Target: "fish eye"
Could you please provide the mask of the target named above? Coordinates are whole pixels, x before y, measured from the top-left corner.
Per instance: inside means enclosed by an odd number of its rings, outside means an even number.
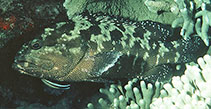
[[[35,50],[42,48],[41,47],[41,41],[37,39],[36,39],[32,41],[31,44],[31,48]]]

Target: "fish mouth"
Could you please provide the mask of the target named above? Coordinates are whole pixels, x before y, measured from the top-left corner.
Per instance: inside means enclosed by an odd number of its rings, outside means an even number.
[[[15,57],[14,63],[12,64],[12,68],[18,71],[22,74],[30,75],[31,76],[38,77],[42,78],[43,76],[44,75],[40,73],[39,70],[45,70],[41,65],[31,62],[33,61],[28,60],[23,57]],[[49,60],[43,59],[41,60],[45,60],[47,61]]]
[[[13,64],[13,68],[19,71],[20,73],[25,74],[30,74],[28,73],[27,73],[25,69],[19,64],[15,63],[17,64]]]
[[[19,57],[19,60],[16,56],[13,64],[12,63],[12,68],[19,71],[19,72],[24,74],[28,74],[23,66],[24,64],[23,63],[27,62],[22,59],[21,61]]]
[[[12,68],[18,71],[22,74],[30,75],[30,76],[36,76],[29,73],[29,70],[28,72],[24,66],[24,63],[28,62],[26,61],[25,61],[21,60],[23,61],[17,60],[15,60],[12,66]]]

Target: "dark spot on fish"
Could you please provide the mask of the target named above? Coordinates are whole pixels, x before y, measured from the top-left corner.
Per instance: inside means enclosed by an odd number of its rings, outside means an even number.
[[[81,25],[85,26],[85,23],[81,23]]]
[[[134,29],[135,32],[133,34],[134,37],[138,37],[142,39],[143,39],[144,33],[146,33],[146,32],[142,27],[138,27]]]
[[[99,25],[101,23],[97,21],[96,22],[96,18],[89,18],[88,21],[92,22],[93,25]]]
[[[153,47],[153,43],[154,44],[160,45],[157,43],[156,42],[158,41],[154,40],[148,40],[148,43],[150,47]]]
[[[133,46],[141,48],[141,46],[139,41],[135,41],[134,43],[135,45]]]
[[[170,42],[164,42],[164,46],[168,48],[169,49],[171,49],[175,46]]]
[[[123,36],[121,32],[118,30],[116,29],[110,32],[111,38],[112,40],[117,41],[121,40],[122,35]]]
[[[91,26],[89,29],[90,33],[95,34],[93,35],[97,35],[101,34],[101,28],[100,30],[99,26]]]
[[[131,37],[130,34],[125,34],[128,38],[124,40],[125,42],[129,44],[130,38],[128,37]]]
[[[89,39],[90,41],[91,35],[90,31],[86,30],[80,30],[80,35],[82,38],[83,39],[88,41]]]
[[[172,33],[172,37],[168,37],[166,41],[175,41],[180,39],[184,39],[183,38],[180,34],[181,27],[177,27],[179,28],[174,28]]]
[[[60,33],[67,33],[65,34],[70,35],[70,31],[74,29],[75,25],[75,22],[67,22],[67,24],[61,26],[58,30]]]

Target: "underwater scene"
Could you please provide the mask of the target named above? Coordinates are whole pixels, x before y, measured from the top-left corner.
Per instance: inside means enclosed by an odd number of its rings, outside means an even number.
[[[211,107],[211,37],[211,0],[0,0],[0,109],[210,109]]]

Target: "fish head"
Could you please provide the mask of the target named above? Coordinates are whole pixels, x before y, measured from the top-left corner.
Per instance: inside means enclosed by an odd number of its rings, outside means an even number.
[[[57,78],[63,77],[65,76],[75,68],[75,67],[83,57],[86,51],[86,48],[83,43],[80,42],[83,41],[79,38],[74,38],[70,40],[65,39],[65,37],[73,37],[72,35],[68,35],[63,32],[60,32],[56,30],[48,32],[48,34],[41,34],[36,38],[23,45],[21,49],[17,54],[14,61],[13,68],[19,71],[24,74],[30,75],[35,77],[53,80],[57,80]]]

